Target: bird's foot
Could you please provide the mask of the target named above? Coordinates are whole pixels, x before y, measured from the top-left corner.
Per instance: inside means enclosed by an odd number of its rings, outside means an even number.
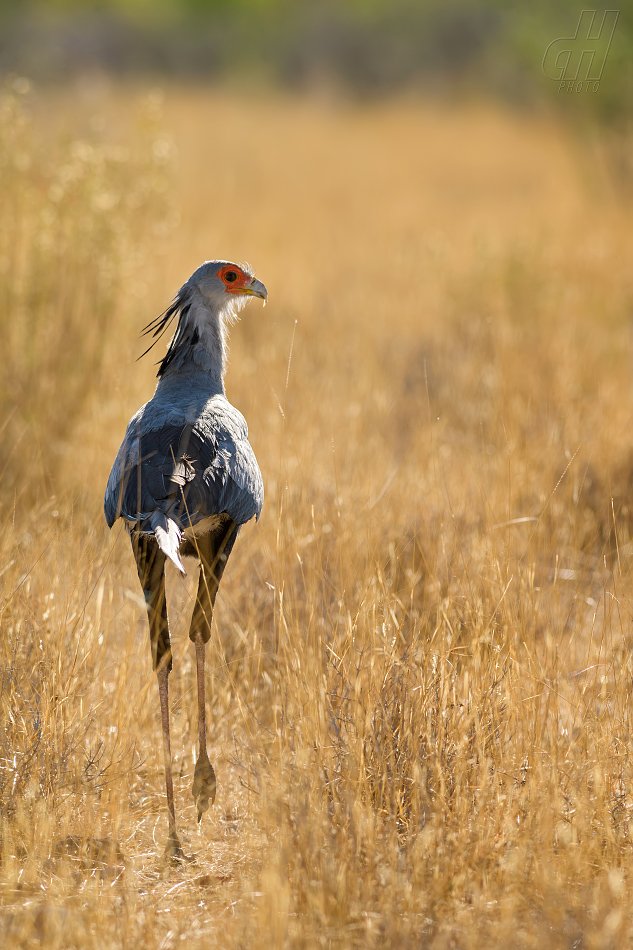
[[[216,792],[216,775],[205,750],[201,750],[195,767],[192,793],[196,804],[198,815],[198,822],[200,822],[203,814],[215,800]]]
[[[165,863],[175,865],[179,865],[184,863],[193,861],[192,857],[185,854],[183,850],[177,833],[175,828],[171,828],[168,837],[163,857]]]

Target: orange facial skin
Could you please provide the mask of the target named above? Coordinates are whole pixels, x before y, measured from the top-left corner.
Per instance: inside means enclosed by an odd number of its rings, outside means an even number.
[[[243,293],[248,290],[253,279],[252,275],[245,273],[238,267],[234,265],[226,265],[218,271],[218,276],[224,283],[226,292],[235,293]],[[234,275],[236,275],[234,280],[229,279]]]

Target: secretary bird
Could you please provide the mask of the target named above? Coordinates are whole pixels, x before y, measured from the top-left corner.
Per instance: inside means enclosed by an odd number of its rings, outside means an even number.
[[[165,857],[178,861],[184,857],[176,828],[171,762],[168,687],[172,658],[166,603],[164,570],[167,558],[184,574],[181,556],[196,556],[200,563],[200,575],[189,635],[195,646],[197,670],[199,746],[192,791],[200,821],[216,794],[216,778],[206,750],[205,701],[205,645],[210,639],[213,609],[218,587],[240,527],[262,511],[263,483],[243,416],[227,401],[224,388],[227,348],[227,328],[252,296],[267,300],[267,290],[247,266],[218,260],[204,262],[181,288],[170,307],[143,330],[154,335],[154,346],[177,316],[177,328],[157,373],[159,381],[153,397],[132,417],[112,469],[105,494],[104,511],[110,529],[120,516],[129,532],[148,615],[153,668],[157,675],[161,712],[169,828]]]

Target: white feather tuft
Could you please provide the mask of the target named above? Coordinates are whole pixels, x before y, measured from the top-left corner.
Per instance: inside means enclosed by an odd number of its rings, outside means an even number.
[[[250,301],[253,297],[246,295],[239,295],[231,295],[220,312],[224,323],[228,326],[233,326],[239,319],[239,314]]]
[[[181,532],[176,522],[167,516],[161,511],[156,511],[151,515],[150,522],[157,542],[160,548],[182,574],[186,574],[185,570],[179,555],[179,551],[181,536]]]

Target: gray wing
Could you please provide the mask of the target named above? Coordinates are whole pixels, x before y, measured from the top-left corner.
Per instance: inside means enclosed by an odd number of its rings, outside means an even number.
[[[211,515],[226,513],[239,525],[260,514],[263,502],[263,485],[256,459],[243,430],[225,424],[220,420],[204,414],[194,422],[166,422],[161,427],[143,431],[142,410],[131,421],[111,473],[106,492],[104,506],[105,517],[110,528],[119,516],[130,522],[136,522],[141,531],[152,531],[149,520],[154,512],[161,511],[175,521],[183,531]]]

